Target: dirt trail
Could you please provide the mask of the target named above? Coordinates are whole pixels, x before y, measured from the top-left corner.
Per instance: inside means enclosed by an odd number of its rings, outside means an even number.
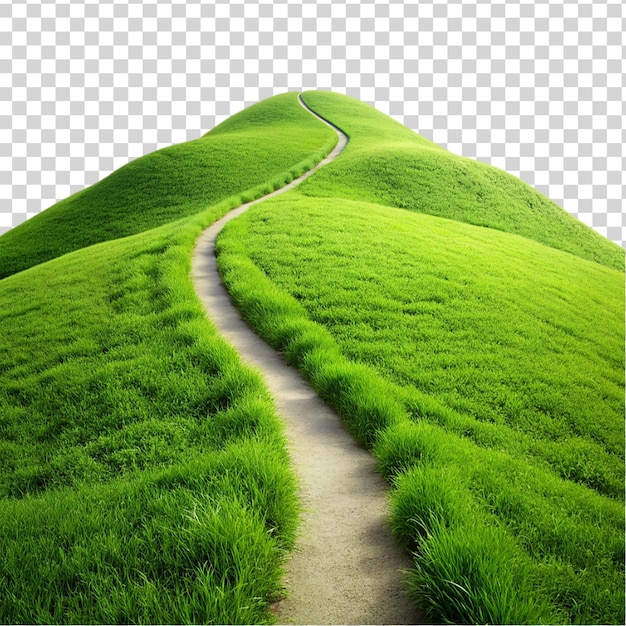
[[[250,330],[231,301],[217,271],[214,248],[215,238],[226,222],[238,216],[254,204],[290,189],[338,155],[347,144],[347,137],[336,129],[339,137],[338,145],[320,164],[282,189],[236,209],[204,231],[197,242],[192,261],[192,276],[196,290],[210,318],[224,337],[236,348],[243,360],[260,370],[275,400],[279,412],[285,422],[290,454],[300,483],[300,496],[305,510],[295,550],[288,563],[285,583],[290,595],[274,607],[277,619],[284,624],[423,624],[423,619],[404,595],[402,571],[411,568],[410,558],[400,549],[386,525],[388,487],[376,470],[376,462],[372,455],[358,446],[344,429],[338,416],[323,403],[309,384],[304,381],[297,370],[287,365],[280,355]]]

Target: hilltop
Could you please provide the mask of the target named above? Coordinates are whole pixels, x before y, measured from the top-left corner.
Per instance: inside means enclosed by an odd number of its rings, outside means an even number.
[[[321,159],[334,145],[335,135],[295,102],[295,94],[283,94],[241,111],[198,139],[162,149],[129,162],[100,181],[59,202],[5,234],[0,240],[0,278],[81,248],[143,232],[179,219],[199,213],[221,202],[237,200],[243,191],[247,197],[258,197],[280,186]]]

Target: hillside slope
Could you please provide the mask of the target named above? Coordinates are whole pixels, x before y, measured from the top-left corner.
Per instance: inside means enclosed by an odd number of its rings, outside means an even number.
[[[283,428],[264,384],[217,335],[197,299],[189,276],[191,255],[198,234],[234,205],[294,176],[332,147],[335,137],[303,110],[292,93],[251,106],[253,122],[247,129],[244,112],[234,120],[236,131],[219,130],[216,141],[199,140],[139,159],[42,216],[30,227],[28,222],[0,239],[5,271],[16,272],[0,280],[0,572],[0,623],[266,623],[272,619],[268,607],[281,590],[280,573],[286,550],[292,546],[298,514],[294,477],[285,448]],[[95,237],[118,237],[140,229],[145,232],[88,246]],[[261,160],[247,169],[242,148]]]
[[[459,623],[624,623],[624,327],[623,252],[509,174],[447,152],[356,100],[335,94],[308,91],[304,100],[351,136],[346,152],[296,190],[257,206],[230,224],[218,241],[219,264],[234,300],[254,327],[309,377],[323,398],[338,410],[360,443],[372,450],[392,488],[392,524],[399,541],[413,554],[412,595],[436,621]],[[261,623],[271,620],[267,605],[277,594],[283,553],[292,546],[298,510],[294,480],[279,420],[262,382],[215,333],[199,305],[189,277],[191,253],[199,233],[231,207],[292,178],[331,150],[336,135],[301,109],[294,93],[273,97],[228,120],[202,138],[140,158],[0,238],[0,544],[0,620],[9,623]]]
[[[355,99],[326,92],[305,92],[302,99],[323,117],[328,118],[350,136],[350,143],[339,161],[299,187],[302,193],[314,197],[331,197],[361,200],[425,213],[518,234],[550,246],[617,269],[624,269],[624,251],[617,245],[598,234],[521,180],[495,167],[450,153],[403,127],[380,112]]]
[[[265,100],[242,111],[198,139],[159,150],[130,162],[97,183],[63,200],[0,237],[0,279],[4,277],[77,249],[97,243],[135,234],[199,212],[232,196],[247,192],[253,197],[257,197],[285,183],[285,173],[299,174],[328,153],[336,141],[333,131],[312,116],[298,104],[295,93],[287,93]]]
[[[623,251],[574,220],[554,204],[515,178],[433,147],[362,104],[342,96],[316,92],[303,95],[308,104],[351,135],[349,145],[340,157],[293,192],[259,205],[227,226],[218,240],[218,262],[232,297],[253,327],[305,373],[325,399],[340,412],[357,438],[376,453],[382,471],[393,484],[393,522],[398,537],[415,555],[412,590],[434,621],[463,623],[621,623],[624,618],[624,458]]]

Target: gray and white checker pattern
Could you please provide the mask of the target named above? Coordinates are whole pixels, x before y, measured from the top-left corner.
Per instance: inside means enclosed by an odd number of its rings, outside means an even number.
[[[266,97],[289,90],[323,89],[346,93],[372,105],[453,152],[488,162],[523,178],[601,234],[623,245],[626,238],[626,220],[622,211],[624,158],[624,10],[620,0],[470,0],[320,0],[316,1],[246,0],[209,2],[193,0],[0,0],[0,234],[63,198],[100,179],[128,161],[156,149],[200,136],[230,115]]]

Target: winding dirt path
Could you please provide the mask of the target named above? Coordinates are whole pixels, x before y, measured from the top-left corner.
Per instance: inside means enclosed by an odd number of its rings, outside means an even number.
[[[205,230],[197,241],[192,260],[192,276],[195,288],[210,318],[221,333],[237,350],[243,360],[260,370],[275,400],[279,413],[285,421],[290,454],[300,483],[300,497],[304,507],[304,513],[295,551],[288,563],[285,583],[290,595],[274,607],[275,616],[283,623],[310,624],[416,624],[425,622],[403,593],[403,571],[411,567],[410,559],[397,544],[386,525],[388,487],[376,470],[376,461],[372,455],[358,446],[344,429],[338,416],[320,400],[313,388],[269,346],[249,329],[232,303],[217,271],[214,240],[224,225],[254,204],[292,188],[338,155],[347,144],[347,137],[334,127],[340,139],[333,151],[313,169],[286,186],[253,202],[240,206]]]

